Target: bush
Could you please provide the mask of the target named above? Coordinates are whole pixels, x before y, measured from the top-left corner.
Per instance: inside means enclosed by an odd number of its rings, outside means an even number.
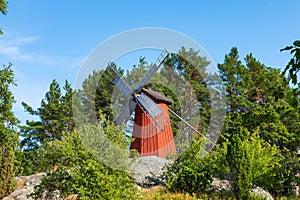
[[[199,140],[194,140],[190,147],[178,158],[174,162],[174,163],[167,167],[167,171],[164,175],[166,178],[166,185],[169,190],[175,192],[187,192],[191,194],[194,193],[198,193],[207,191],[210,188],[212,180],[212,171],[209,165],[207,165],[207,159],[203,156],[205,152],[204,153],[204,149],[203,140],[197,139]]]
[[[246,129],[240,129],[242,130],[238,133],[233,134],[232,138],[232,142],[228,145],[227,162],[230,169],[230,177],[233,182],[233,188],[237,199],[250,199],[250,189],[255,186],[259,186],[265,189],[270,189],[267,187],[271,179],[275,174],[274,169],[281,167],[282,157],[280,151],[278,147],[274,145],[273,146],[264,140],[260,138],[259,133],[259,129],[251,133]]]
[[[105,121],[105,126],[97,126],[89,125],[77,131],[64,135],[61,141],[56,140],[48,143],[48,149],[46,151],[51,155],[56,155],[52,157],[58,167],[57,170],[48,174],[48,176],[43,179],[40,185],[36,186],[35,191],[31,196],[35,198],[42,197],[45,192],[48,199],[58,190],[60,191],[60,196],[65,197],[72,194],[78,194],[78,199],[137,199],[137,190],[127,172],[116,169],[104,164],[97,159],[95,159],[95,154],[92,154],[82,140],[80,136],[79,131],[91,131],[90,140],[97,139],[92,137],[95,132],[109,134],[108,138],[114,134],[118,134],[118,137],[114,137],[113,143],[117,145],[120,142],[124,142],[125,135],[123,139],[119,134],[124,134],[124,133],[115,128],[113,124]],[[90,133],[85,133],[86,137]]]
[[[12,131],[7,129],[2,125],[0,123],[0,198],[2,198],[13,192],[16,187],[16,183],[14,179],[16,168],[17,163],[15,157],[15,152],[14,150],[16,142],[16,137]]]

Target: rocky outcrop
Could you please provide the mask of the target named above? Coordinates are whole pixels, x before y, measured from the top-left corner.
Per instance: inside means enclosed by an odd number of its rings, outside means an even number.
[[[133,177],[138,185],[144,188],[148,188],[162,184],[163,180],[162,173],[163,175],[163,167],[172,162],[164,158],[153,156],[146,156],[137,158],[132,162],[131,169],[133,173]],[[34,187],[40,183],[42,178],[46,176],[46,173],[39,173],[34,175],[28,176],[20,176],[15,178],[18,186],[16,190],[8,196],[2,199],[5,200],[33,200],[33,198],[27,196],[34,191]],[[70,200],[73,199],[77,199],[77,195],[74,194],[64,198]],[[54,199],[59,199],[59,191],[57,191],[57,195],[55,195]]]
[[[149,187],[157,185],[161,185],[164,181],[164,179],[162,175],[164,171],[164,167],[172,162],[173,161],[164,158],[153,156],[143,156],[145,157],[140,157],[135,160],[131,166],[131,170],[133,171],[133,176],[137,184],[143,187]]]
[[[164,158],[153,156],[145,156],[143,157],[139,157],[134,160],[131,160],[132,164],[131,167],[132,175],[136,183],[139,190],[144,192],[163,191],[167,189],[162,185],[165,180],[163,176],[164,171],[166,166],[172,163],[172,161]],[[34,186],[39,184],[42,178],[46,176],[46,173],[39,173],[34,175],[28,176],[21,176],[15,178],[18,186],[16,190],[8,196],[2,199],[5,200],[34,200],[26,196],[34,192]],[[212,185],[213,190],[220,191],[232,191],[232,185],[230,181],[226,180],[221,180],[214,177]],[[273,197],[266,191],[261,188],[256,188],[251,190],[252,194],[263,197],[268,200],[273,200]],[[76,200],[78,195],[74,194],[64,198],[67,200]],[[55,199],[59,199],[59,191],[58,191],[54,198]]]
[[[2,200],[35,200],[32,198],[28,196],[34,191],[34,187],[40,183],[42,179],[42,178],[46,176],[46,173],[39,173],[37,174],[36,174],[28,176],[23,176],[15,177],[15,179],[17,183],[17,189],[12,193],[8,196],[3,198]],[[54,196],[52,200],[57,200],[61,199],[59,197],[60,193],[57,189],[57,191],[55,191]],[[44,200],[47,198],[41,198],[37,200]],[[68,199],[72,199],[74,198],[70,198]],[[48,199],[46,200],[51,200],[49,199]]]
[[[34,186],[39,184],[44,176],[46,176],[46,173],[39,173],[34,175],[28,176],[20,176],[15,178],[15,179],[17,183],[17,189],[7,197],[3,198],[3,200],[34,200],[31,198],[26,196],[30,194],[34,191]]]

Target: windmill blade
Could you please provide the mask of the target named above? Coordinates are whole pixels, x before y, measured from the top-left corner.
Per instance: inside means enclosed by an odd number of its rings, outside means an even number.
[[[137,96],[137,100],[141,105],[144,109],[144,110],[148,112],[153,119],[157,116],[162,112],[163,112],[162,108],[155,103],[155,102],[142,92],[140,96]]]
[[[137,93],[141,91],[141,90],[147,82],[154,74],[163,63],[169,54],[168,51],[164,50],[160,55],[156,61],[150,69],[142,79],[138,85],[136,91]]]
[[[130,119],[131,115],[135,109],[136,105],[136,101],[135,103],[131,97],[128,103],[122,110],[115,120],[115,122],[117,125],[121,125],[127,123],[128,120]]]
[[[109,65],[109,68],[113,70],[116,75],[114,78],[113,84],[117,87],[119,91],[125,95],[126,97],[130,97],[133,93],[133,91],[126,83],[121,77],[118,73],[112,66],[113,65]]]
[[[145,112],[146,114],[150,119],[152,121],[156,124],[155,125],[159,126],[159,127],[162,131],[164,128],[163,129],[164,122],[160,122],[163,120],[158,120],[157,117],[161,114],[163,114],[163,111],[161,107],[159,106],[151,99],[144,93],[142,91],[141,95],[137,96],[136,95],[136,99],[138,103],[142,108]]]
[[[214,145],[216,145],[213,141],[209,140],[211,139],[209,138],[195,129],[194,127],[185,120],[172,110],[169,108],[168,109],[168,110],[182,121],[194,131],[200,135],[201,135],[207,139],[208,141]]]

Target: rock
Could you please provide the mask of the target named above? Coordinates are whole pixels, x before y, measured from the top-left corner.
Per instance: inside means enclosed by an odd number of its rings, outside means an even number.
[[[62,200],[62,198],[60,198],[60,191],[58,190],[54,190],[51,194],[51,198],[48,197],[47,199],[46,196],[47,192],[44,193],[41,199],[40,197],[39,200]]]
[[[5,197],[1,200],[14,200],[10,197]]]
[[[47,173],[41,173],[34,175],[30,176],[28,180],[26,181],[25,186],[30,186],[34,185],[34,186],[39,184],[40,183],[42,178],[47,175],[45,174]]]
[[[144,187],[148,187],[157,185],[161,185],[163,183],[164,179],[162,175],[164,170],[164,167],[169,164],[173,162],[172,161],[164,158],[153,156],[142,156],[144,157],[139,157],[133,162],[131,166],[131,170],[133,171],[133,175],[136,183],[141,186]]]
[[[220,191],[228,190],[226,191],[232,191],[232,187],[231,183],[227,180],[222,180],[215,178],[213,178],[212,184],[212,188],[215,190]]]
[[[230,181],[226,180],[222,180],[215,178],[213,178],[212,187],[214,190],[219,191],[233,191],[232,184]],[[267,200],[274,200],[270,193],[263,189],[259,187],[255,188],[250,190],[251,194],[264,198]]]
[[[19,189],[23,187],[24,187],[25,183],[28,179],[28,177],[24,176],[19,176],[21,177],[16,177],[15,179],[17,183],[17,189]]]
[[[9,195],[8,198],[10,198],[16,200],[33,200],[33,198],[30,198],[26,196],[30,194],[33,192],[34,188],[34,186],[29,186],[31,187],[26,187],[19,189],[18,189]]]
[[[78,196],[78,194],[73,194],[68,196],[64,199],[67,200],[77,200]]]
[[[46,173],[40,173],[33,175],[29,176],[25,176],[15,177],[15,179],[17,182],[17,189],[8,196],[2,199],[5,200],[32,200],[34,199],[26,196],[30,194],[34,191],[34,186],[38,185],[43,177],[46,176]]]
[[[266,199],[267,200],[274,200],[274,199],[271,195],[270,193],[263,189],[259,187],[253,189],[251,189],[251,193],[255,195],[256,196],[262,197]]]

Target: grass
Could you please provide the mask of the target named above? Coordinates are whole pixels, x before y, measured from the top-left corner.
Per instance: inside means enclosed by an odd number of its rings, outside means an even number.
[[[228,193],[215,192],[199,194],[178,193],[175,193],[171,192],[164,190],[166,191],[152,191],[142,192],[142,199],[145,200],[235,200],[234,194],[226,192]],[[278,197],[275,199],[280,200],[299,200],[300,198],[300,197],[292,196],[294,197]],[[265,198],[257,196],[252,196],[248,199],[251,200],[264,200]]]

